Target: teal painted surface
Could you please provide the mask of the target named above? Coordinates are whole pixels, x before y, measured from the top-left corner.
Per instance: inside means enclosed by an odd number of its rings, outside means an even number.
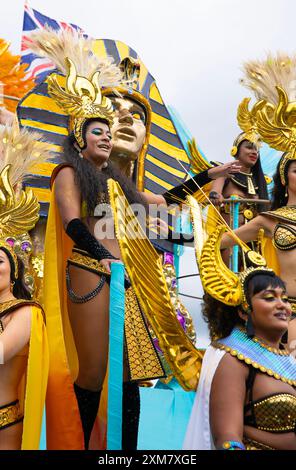
[[[158,382],[155,388],[148,388],[140,387],[141,407],[138,443],[138,450],[181,450],[191,412],[195,395],[195,392],[185,392],[174,379],[170,384],[166,385]]]
[[[124,319],[124,303],[125,299],[124,280],[124,265],[121,263],[111,263],[110,308],[110,319],[109,342],[109,367],[108,390],[107,431],[107,450],[121,450],[122,419],[122,394],[123,372],[123,361]]]

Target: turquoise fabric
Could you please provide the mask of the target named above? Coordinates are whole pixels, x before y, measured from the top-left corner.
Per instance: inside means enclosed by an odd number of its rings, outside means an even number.
[[[46,448],[46,418],[45,407],[44,409],[42,421],[41,435],[40,437],[39,450],[46,450],[47,446]]]
[[[109,309],[110,315],[109,340],[109,367],[108,390],[107,429],[107,450],[120,450],[122,446],[121,440],[122,432],[122,394],[123,372],[123,352],[124,330],[124,303],[125,299],[124,280],[124,265],[121,263],[111,263],[110,305]]]
[[[141,406],[139,430],[138,443],[138,450],[181,450],[191,412],[195,395],[195,392],[187,392],[182,389],[175,379],[166,385],[158,381],[154,388],[150,388],[140,387]]]

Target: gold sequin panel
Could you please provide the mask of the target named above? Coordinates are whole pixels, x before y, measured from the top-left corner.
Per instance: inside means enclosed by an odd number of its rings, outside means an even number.
[[[0,407],[0,430],[22,421],[23,417],[22,412],[21,414],[20,406],[18,401],[13,402],[13,403]]]
[[[282,393],[267,398],[254,403],[254,411],[257,425],[256,427],[260,430],[271,432],[294,432],[296,424],[296,396]]]
[[[279,249],[280,250],[290,250],[295,248],[296,246],[296,230],[284,224],[277,224],[274,231],[273,238],[274,243],[275,247]]]
[[[72,254],[68,260],[69,263],[82,268],[97,273],[111,275],[107,271],[101,264],[100,262],[93,258],[89,256],[90,255],[86,252],[77,248],[73,248]]]
[[[147,328],[135,294],[131,287],[126,291],[125,302],[125,332],[127,356],[131,380],[154,379],[162,377],[165,375],[164,371],[150,335]]]
[[[248,438],[244,438],[243,440],[243,444],[245,445],[246,450],[275,450],[275,449],[262,443],[256,441]]]

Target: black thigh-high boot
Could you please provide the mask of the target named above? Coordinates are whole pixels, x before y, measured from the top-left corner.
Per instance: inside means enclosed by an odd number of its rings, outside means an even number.
[[[82,426],[84,434],[84,439],[85,449],[88,450],[90,437],[93,427],[98,411],[100,400],[101,391],[93,391],[82,388],[75,383],[74,384],[74,389],[76,396],[78,404]]]
[[[140,408],[140,398],[139,387],[136,382],[124,382],[123,385],[122,415],[122,450],[137,450],[138,430],[139,426]]]

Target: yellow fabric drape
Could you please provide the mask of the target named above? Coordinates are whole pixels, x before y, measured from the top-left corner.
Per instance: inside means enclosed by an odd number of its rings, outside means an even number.
[[[53,186],[47,225],[45,244],[44,293],[44,302],[46,314],[50,356],[48,384],[46,402],[47,448],[59,450],[84,450],[83,432],[76,398],[73,387],[73,383],[78,373],[78,361],[67,309],[67,297],[65,273],[67,260],[71,254],[73,246],[73,242],[65,233],[55,199],[55,191]],[[100,415],[106,416],[106,401],[101,398],[100,409]],[[100,444],[102,447],[103,432],[100,428]],[[96,424],[94,431],[98,428]],[[98,443],[97,439],[96,448]]]
[[[264,237],[263,239],[262,246],[263,255],[267,263],[267,266],[272,269],[276,274],[280,276],[280,269],[277,255],[276,250],[272,242],[272,239]]]
[[[214,232],[217,226],[217,225],[221,220],[221,216],[219,216],[218,210],[214,208],[210,205],[208,208],[207,216],[206,221],[206,231],[208,235],[209,235]]]
[[[32,305],[32,320],[27,369],[25,378],[25,392],[24,397],[19,397],[20,401],[24,400],[24,416],[22,441],[21,450],[38,450],[41,432],[42,421],[45,399],[48,374],[49,357],[46,330],[41,308]]]

